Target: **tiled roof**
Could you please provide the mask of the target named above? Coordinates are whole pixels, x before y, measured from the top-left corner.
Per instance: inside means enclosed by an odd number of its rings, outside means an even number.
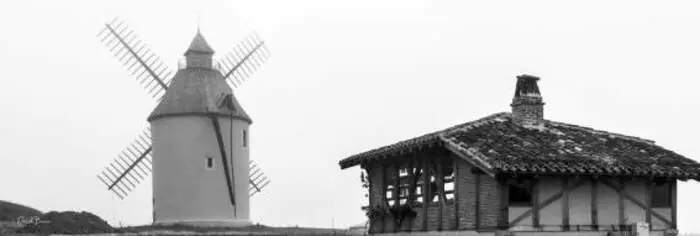
[[[649,140],[568,124],[546,120],[537,125],[526,125],[513,121],[510,113],[498,113],[487,117],[412,139],[362,153],[343,159],[340,163],[341,168],[347,168],[365,162],[386,158],[390,155],[430,144],[442,145],[489,173],[524,174],[556,174],[634,176],[654,176],[700,180],[700,163],[659,146]]]

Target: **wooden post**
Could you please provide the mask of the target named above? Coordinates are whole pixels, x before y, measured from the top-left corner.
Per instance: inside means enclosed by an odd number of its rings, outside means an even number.
[[[397,164],[393,164],[394,173],[393,171],[394,177],[394,193],[392,194],[394,199],[394,206],[399,206],[400,204],[400,173],[401,165]],[[397,224],[397,222],[396,218],[393,218],[394,226],[394,232],[398,232],[400,227],[401,226]]]
[[[480,230],[481,223],[480,220],[480,196],[481,198],[480,189],[481,174],[479,171],[475,171],[475,179],[476,177],[475,186],[475,190],[476,194],[475,201],[475,227],[477,231]]]
[[[531,183],[532,197],[532,223],[535,228],[539,228],[539,215],[540,211],[539,206],[539,180],[536,176],[532,179]]]
[[[410,206],[413,206],[414,202],[413,201],[415,193],[415,187],[413,184],[415,180],[416,177],[414,173],[414,169],[415,165],[413,157],[412,156],[409,160],[408,173],[409,177],[408,192],[406,203]],[[412,231],[413,225],[415,219],[411,217],[409,224],[409,226],[407,230],[408,232]]]
[[[387,187],[387,182],[386,178],[388,166],[386,164],[382,163],[380,166],[381,181],[381,185],[380,190],[381,188],[380,206],[385,206],[387,201],[386,197]],[[388,216],[385,216],[381,217],[381,222],[380,233],[384,233],[386,229],[386,217]]]
[[[373,188],[373,184],[377,184],[372,182],[372,175],[375,174],[372,170],[373,165],[369,166],[365,165],[365,169],[367,173],[366,177],[368,182],[368,200],[369,204],[368,205],[369,209],[372,209],[372,206],[377,203],[375,203],[374,197],[372,192]],[[377,222],[372,222],[377,220],[375,218],[375,220],[370,219],[369,222],[369,227],[368,232],[373,233],[375,232],[371,232],[373,225]]]
[[[677,229],[677,180],[673,179],[671,183],[671,220],[672,224],[670,228]]]
[[[509,218],[508,214],[509,208],[508,202],[509,198],[509,191],[508,184],[505,178],[503,177],[499,179],[498,183],[499,187],[500,203],[500,210],[498,228],[505,229],[509,228]]]
[[[428,196],[430,192],[429,165],[429,158],[427,155],[422,157],[423,179],[422,193],[423,201],[423,208],[422,227],[423,231],[427,231],[428,227],[427,226],[428,211],[429,201]]]
[[[570,210],[569,201],[568,179],[566,176],[562,178],[562,189],[563,193],[562,198],[562,226],[564,231],[568,231],[569,229],[570,223],[569,216],[570,218],[569,208]]]
[[[626,214],[625,209],[625,198],[623,193],[625,192],[625,182],[624,178],[619,178],[620,184],[620,191],[618,200],[619,212],[619,219],[620,225],[626,225],[627,223],[625,219]]]
[[[652,201],[652,180],[649,178],[645,178],[645,209],[645,222],[649,224],[650,230],[651,228],[651,221]]]
[[[598,189],[598,182],[597,177],[594,177],[591,181],[591,223],[594,230],[598,230],[598,205],[597,201]]]
[[[434,163],[435,171],[435,176],[437,187],[437,191],[436,191],[438,199],[438,225],[437,230],[442,232],[443,224],[443,214],[445,201],[444,196],[444,177],[442,169],[442,162],[441,158],[436,158]]]
[[[459,172],[459,168],[458,161],[460,161],[460,159],[454,157],[454,155],[450,155],[449,157],[452,161],[453,165],[453,171],[454,175],[453,182],[453,188],[454,194],[453,192],[454,208],[454,225],[453,230],[457,230],[461,227],[459,227],[460,222],[459,203],[460,196],[459,193],[459,181],[460,177]]]

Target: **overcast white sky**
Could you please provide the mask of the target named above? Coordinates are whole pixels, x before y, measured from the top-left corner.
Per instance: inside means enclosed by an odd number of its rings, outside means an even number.
[[[245,35],[255,29],[267,42],[273,57],[235,94],[254,121],[251,130],[251,158],[258,162],[273,182],[252,200],[252,220],[270,225],[331,226],[344,227],[365,221],[361,206],[367,203],[361,188],[359,167],[341,171],[336,162],[349,155],[508,109],[517,74],[530,73],[541,77],[540,88],[546,101],[545,118],[657,140],[659,144],[699,161],[700,82],[700,1],[461,1],[360,0],[344,1],[312,0],[291,1],[253,0],[248,1],[111,1],[3,1],[0,5],[0,76],[2,81],[0,131],[0,198],[32,206],[42,210],[84,210],[94,212],[112,223],[147,224],[151,222],[151,181],[141,185],[125,201],[117,201],[96,178],[96,174],[147,125],[146,117],[156,104],[95,37],[105,21],[119,15],[173,70],[196,30],[198,10],[203,34],[218,53],[228,52]],[[696,214],[700,209],[700,182],[683,182],[679,190],[679,228],[686,232],[700,232]]]

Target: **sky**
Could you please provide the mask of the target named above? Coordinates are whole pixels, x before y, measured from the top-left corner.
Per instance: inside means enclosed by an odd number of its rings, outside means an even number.
[[[700,1],[611,1],[607,0],[525,1],[354,0],[350,1],[309,0],[187,1],[26,1],[0,2],[0,63],[2,70],[0,132],[0,199],[32,206],[42,211],[59,210],[90,211],[116,225],[151,224],[151,182],[144,182],[124,200],[117,200],[95,176],[147,126],[146,118],[156,103],[95,37],[105,22],[118,15],[170,68],[175,69],[198,26],[218,55],[229,52],[247,34],[255,30],[266,42],[272,57],[234,94],[253,120],[250,132],[251,159],[255,160],[272,181],[262,193],[251,198],[251,220],[272,226],[345,227],[365,222],[360,207],[368,203],[361,187],[359,166],[341,171],[337,162],[347,156],[503,111],[509,111],[517,74],[539,75],[546,118],[655,140],[658,144],[700,162],[700,147],[697,136],[700,131],[700,82]],[[693,214],[700,210],[700,182],[679,183],[679,227],[682,232],[700,232]]]

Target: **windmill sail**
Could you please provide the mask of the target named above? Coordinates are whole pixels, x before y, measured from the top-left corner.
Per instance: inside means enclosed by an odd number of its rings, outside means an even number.
[[[150,129],[146,128],[143,132],[114,159],[110,165],[103,170],[98,177],[106,186],[108,190],[113,192],[122,199],[128,195],[137,185],[149,175],[152,170],[152,160]]]
[[[249,190],[249,196],[252,196],[259,192],[271,182],[264,174],[258,166],[251,159],[249,162],[249,181],[250,185]]]
[[[109,23],[105,23],[105,27],[99,32],[98,36],[105,45],[123,65],[131,75],[135,75],[137,80],[148,92],[152,97],[157,98],[163,95],[167,88],[168,81],[172,72],[146,45],[143,41],[139,40],[133,30],[128,29],[124,22],[116,18]]]
[[[246,79],[251,75],[265,62],[266,62],[270,55],[267,49],[264,41],[260,39],[256,33],[253,33],[248,36],[229,53],[218,60],[217,66],[231,88],[237,88]]]

